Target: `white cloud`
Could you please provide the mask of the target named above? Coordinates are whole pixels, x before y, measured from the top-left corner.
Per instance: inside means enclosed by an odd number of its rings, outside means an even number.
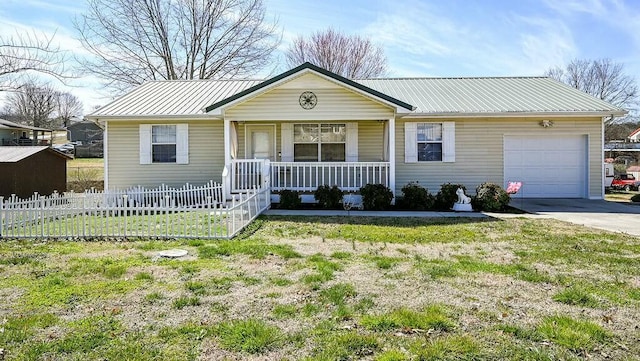
[[[390,60],[393,74],[399,76],[412,76],[423,70],[422,75],[455,76],[469,75],[473,76],[492,75],[538,75],[551,66],[556,65],[575,55],[576,50],[571,32],[565,24],[555,19],[546,19],[532,16],[528,17],[510,13],[491,12],[488,16],[482,12],[467,16],[448,16],[449,9],[430,6],[420,2],[410,2],[408,8],[414,9],[408,14],[405,7],[391,8],[384,12],[364,30],[365,34],[384,45]]]

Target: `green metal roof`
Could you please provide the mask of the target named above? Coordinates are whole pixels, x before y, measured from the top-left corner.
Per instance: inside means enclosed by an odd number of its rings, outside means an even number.
[[[401,78],[357,80],[362,84],[394,97],[401,99],[416,106],[413,114],[438,115],[458,114],[463,115],[539,113],[558,113],[562,114],[581,113],[598,113],[623,115],[625,111],[606,102],[547,77],[477,77],[473,78]]]
[[[620,116],[626,114],[624,110],[552,79],[544,77],[485,77],[463,78],[394,78],[350,80],[309,63],[305,63],[268,80],[190,80],[152,81],[144,84],[87,116],[88,119],[140,117],[207,117],[207,112],[242,98],[276,83],[305,70],[311,70],[345,85],[408,110],[408,116],[501,116],[534,114],[567,115]]]

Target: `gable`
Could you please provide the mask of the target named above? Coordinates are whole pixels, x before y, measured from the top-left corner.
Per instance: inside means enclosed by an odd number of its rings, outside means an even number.
[[[413,111],[415,107],[403,101],[376,90],[327,70],[307,62],[299,66],[260,83],[206,107],[205,112],[213,114],[218,114],[228,108],[260,94],[266,92],[292,80],[307,74],[312,74],[340,85],[345,88],[368,97],[377,101],[395,108],[397,112],[402,113]]]
[[[394,107],[371,98],[364,94],[347,88],[343,85],[312,73],[303,73],[263,93],[240,102],[224,110],[226,119],[238,121],[247,120],[348,120],[387,119],[394,116]],[[300,105],[299,100],[302,93],[307,91],[315,93],[318,103],[311,109],[303,109]]]

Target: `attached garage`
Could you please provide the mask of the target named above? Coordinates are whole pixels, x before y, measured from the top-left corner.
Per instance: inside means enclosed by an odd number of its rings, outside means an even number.
[[[587,166],[588,162],[587,149],[587,135],[548,136],[510,135],[504,137],[504,177],[505,187],[508,182],[518,181],[523,183],[519,196],[527,198],[587,198],[588,177]]]

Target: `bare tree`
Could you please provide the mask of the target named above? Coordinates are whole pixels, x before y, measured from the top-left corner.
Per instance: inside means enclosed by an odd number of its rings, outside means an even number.
[[[306,61],[350,79],[378,77],[385,74],[387,70],[387,59],[382,48],[373,44],[369,39],[358,36],[349,36],[331,29],[321,32],[316,32],[307,39],[301,36],[295,39],[285,54],[288,67],[294,67]]]
[[[547,70],[545,75],[555,79],[610,103],[616,106],[632,111],[636,110],[639,98],[638,87],[634,78],[625,74],[623,65],[619,63],[615,63],[608,59],[584,60],[574,59],[564,68],[557,67]]]
[[[34,81],[30,81],[20,87],[20,91],[11,93],[7,96],[5,108],[5,113],[12,115],[21,123],[37,127],[50,128],[52,125],[52,116],[57,108],[59,93],[51,85],[39,84]]]
[[[30,75],[35,72],[53,76],[61,81],[71,76],[66,74],[65,63],[68,54],[52,43],[53,37],[39,36],[35,34],[23,33],[10,36],[0,36],[0,91],[13,91],[19,89],[20,85],[25,83],[24,75]]]
[[[123,90],[148,80],[163,79],[194,79],[225,78],[255,74],[270,62],[271,54],[281,40],[276,34],[276,24],[266,23],[263,0],[88,0],[88,11],[75,20],[75,26],[79,33],[82,44],[94,57],[81,62],[85,70],[103,79],[108,87]]]
[[[82,115],[83,109],[83,104],[77,97],[70,93],[64,92],[59,92],[57,98],[56,110],[55,112],[58,118],[61,122],[64,127],[67,128],[71,119],[74,117],[78,117]]]

